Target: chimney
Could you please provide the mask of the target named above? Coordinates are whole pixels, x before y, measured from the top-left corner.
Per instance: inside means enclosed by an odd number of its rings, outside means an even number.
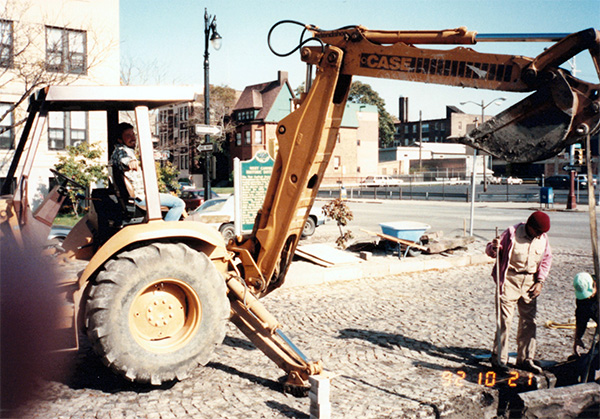
[[[409,98],[400,96],[399,99],[399,119],[401,123],[404,123],[408,122],[408,99]]]
[[[278,71],[278,80],[280,85],[285,83],[288,79],[288,72],[286,71]]]

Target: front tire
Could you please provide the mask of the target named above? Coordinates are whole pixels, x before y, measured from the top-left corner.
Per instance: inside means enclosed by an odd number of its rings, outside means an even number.
[[[234,238],[235,238],[235,228],[233,224],[231,223],[227,223],[220,227],[219,230],[222,235],[224,238],[226,243],[230,240]]]
[[[229,313],[229,302],[226,296],[226,286],[224,280],[207,256],[183,244],[154,243],[118,255],[107,263],[92,286],[86,306],[85,316],[88,336],[104,364],[131,381],[159,385],[164,382],[185,378],[194,367],[207,363],[216,346],[222,342]]]
[[[302,235],[305,237],[309,237],[313,235],[315,232],[316,228],[316,224],[313,218],[309,216],[306,221],[305,225],[304,226]]]

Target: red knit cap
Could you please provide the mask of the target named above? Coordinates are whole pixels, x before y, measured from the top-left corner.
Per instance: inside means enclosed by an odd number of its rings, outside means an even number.
[[[550,220],[549,216],[545,213],[541,211],[536,211],[530,215],[527,221],[527,225],[534,229],[536,232],[544,233],[550,230]]]

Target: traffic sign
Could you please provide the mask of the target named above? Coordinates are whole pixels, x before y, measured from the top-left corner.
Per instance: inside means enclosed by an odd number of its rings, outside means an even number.
[[[198,135],[212,135],[216,136],[220,135],[222,131],[222,127],[220,126],[216,126],[200,124],[195,124],[195,133]]]
[[[215,146],[211,143],[206,143],[208,144],[202,144],[198,145],[197,150],[200,152],[208,152],[213,151],[214,147]]]

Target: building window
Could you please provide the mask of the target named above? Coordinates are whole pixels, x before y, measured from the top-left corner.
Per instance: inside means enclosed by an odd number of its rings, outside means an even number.
[[[185,145],[189,144],[189,132],[187,128],[182,128],[181,130],[180,128],[179,134],[181,143]]]
[[[412,126],[412,132],[415,133],[417,132],[417,126],[418,125],[414,124]]]
[[[357,167],[357,173],[360,173],[361,169],[360,171],[360,167]]]
[[[189,110],[187,106],[182,106],[179,110],[179,115],[180,121],[187,121],[189,116]]]
[[[252,131],[248,130],[246,131],[245,132],[245,143],[247,144],[251,144],[251,132]]]
[[[246,110],[244,111],[239,111],[236,113],[236,117],[237,121],[246,121],[254,119],[255,114],[255,110]]]
[[[360,146],[361,145],[361,141],[359,138],[357,141],[357,146]]]
[[[341,160],[340,156],[334,156],[333,161],[334,166],[334,170],[338,170],[340,167]]]
[[[184,154],[181,154],[179,158],[179,169],[184,170],[188,170],[189,168],[189,159],[188,155]]]
[[[405,134],[408,134],[409,132],[409,126],[407,125],[403,128],[405,128],[404,130]]]
[[[76,146],[82,142],[86,142],[88,137],[87,132],[87,112],[48,112],[48,148],[51,150],[63,150],[70,146]]]
[[[12,67],[13,63],[13,56],[14,52],[13,47],[13,21],[0,20],[0,67],[4,67],[8,68]]]
[[[428,133],[429,131],[429,123],[423,123],[422,126],[422,132],[424,133]]]
[[[82,31],[51,27],[46,27],[46,68],[48,71],[79,74],[86,74],[86,49],[86,32]]]
[[[263,143],[263,139],[262,132],[261,130],[255,130],[255,138],[254,143],[257,144],[261,144]]]
[[[7,103],[0,103],[0,122],[0,149],[14,149],[14,130],[13,126],[14,124],[13,117],[12,105]],[[4,116],[2,119],[3,114]]]
[[[236,146],[241,146],[242,144],[242,134],[238,132],[236,134]]]

